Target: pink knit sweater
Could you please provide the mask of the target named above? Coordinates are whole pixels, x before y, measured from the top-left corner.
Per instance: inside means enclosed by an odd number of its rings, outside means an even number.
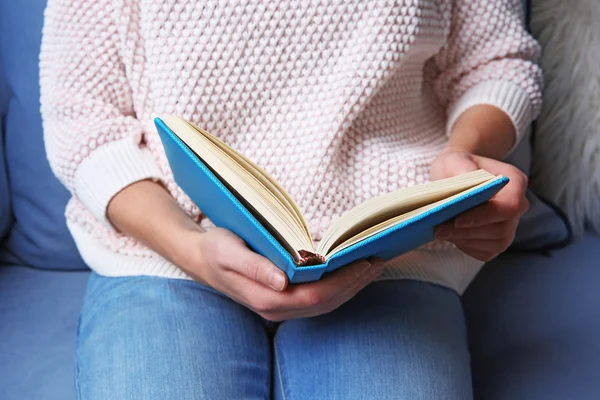
[[[66,210],[67,222],[84,260],[101,275],[117,276],[141,274],[185,278],[186,274],[142,244],[115,231],[105,218],[107,203],[117,192],[135,181],[151,178],[163,181],[174,198],[189,215],[208,228],[209,222],[175,183],[151,119],[156,116],[175,114],[190,120],[226,141],[272,174],[296,200],[309,223],[313,237],[318,240],[331,223],[345,211],[375,195],[428,181],[430,163],[447,142],[447,132],[459,115],[474,104],[491,104],[505,111],[512,120],[519,135],[539,111],[541,71],[535,63],[540,47],[522,28],[521,0],[399,0],[377,1],[317,0],[313,1],[191,0],[48,0],[41,57],[41,101],[47,151],[52,169],[73,195]],[[447,245],[433,244],[390,261],[385,277],[425,279],[463,291],[482,264]]]

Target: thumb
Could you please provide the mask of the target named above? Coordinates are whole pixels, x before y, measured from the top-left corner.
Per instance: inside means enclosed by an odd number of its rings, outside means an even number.
[[[431,179],[435,180],[453,177],[459,175],[475,171],[480,168],[479,167],[475,160],[467,153],[449,152],[440,154],[433,163],[431,169]]]
[[[284,290],[288,284],[288,280],[287,275],[266,258],[252,251],[245,246],[241,248],[232,249],[225,267],[230,270],[240,274],[265,286],[278,291]]]

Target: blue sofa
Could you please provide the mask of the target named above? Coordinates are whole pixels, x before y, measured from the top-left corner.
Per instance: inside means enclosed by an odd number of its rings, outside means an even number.
[[[68,194],[50,171],[44,151],[39,110],[38,56],[45,1],[41,0],[0,1],[0,330],[0,400],[74,399],[73,359],[79,311],[89,273],[67,231],[63,215]],[[536,252],[511,251],[487,265],[463,298],[469,327],[475,390],[479,399],[574,399],[583,400],[600,398],[600,240],[597,236],[589,236],[569,246],[552,251]],[[548,216],[534,222],[541,226],[549,221]]]

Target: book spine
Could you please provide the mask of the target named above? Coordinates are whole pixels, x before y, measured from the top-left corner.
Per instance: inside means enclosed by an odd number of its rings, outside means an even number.
[[[300,258],[298,262],[298,266],[307,266],[320,265],[325,263],[326,261],[325,257],[315,253],[305,250],[300,250],[299,252]]]

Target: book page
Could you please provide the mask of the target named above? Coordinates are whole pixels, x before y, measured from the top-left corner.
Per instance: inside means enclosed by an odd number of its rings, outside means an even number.
[[[269,228],[281,243],[296,260],[300,259],[299,250],[306,250],[313,251],[313,244],[304,221],[295,205],[289,196],[263,171],[243,157],[238,157],[238,153],[222,142],[216,144],[218,140],[209,134],[205,135],[184,119],[177,117],[167,117],[162,120],[207,166],[217,174],[222,182],[233,189],[239,195],[238,199],[250,205],[254,212],[253,215]],[[227,147],[230,151],[223,150]]]
[[[301,257],[299,251],[306,250],[325,256],[329,256],[347,247],[409,218],[417,213],[425,211],[455,196],[497,177],[483,170],[425,184],[402,189],[373,198],[351,209],[335,222],[325,234],[317,249],[313,249],[313,244],[307,224],[295,202],[276,181],[251,161],[217,138],[179,117],[165,117],[164,122],[207,166],[221,181],[275,237],[297,262]]]
[[[346,240],[327,252],[326,257],[329,257],[339,252],[348,247],[377,234],[393,226],[401,223],[455,199],[468,193],[476,190],[487,185],[497,179],[502,179],[502,177],[495,177],[488,180],[467,190],[458,193],[452,196],[418,208],[409,212],[403,214],[389,219],[371,227]]]
[[[240,153],[211,134],[196,126],[188,121],[185,121],[199,133],[208,139],[237,162],[252,175],[256,178],[270,191],[275,195],[278,199],[290,212],[298,224],[304,228],[306,234],[310,239],[310,232],[308,226],[298,207],[290,195],[265,171],[259,167]]]
[[[448,198],[496,177],[484,170],[479,170],[470,173],[407,188],[400,189],[383,195],[378,196],[364,202],[345,213],[341,218],[336,221],[324,235],[322,240],[319,244],[317,251],[320,254],[328,254],[333,248],[366,230],[385,221],[389,220],[425,206]]]

